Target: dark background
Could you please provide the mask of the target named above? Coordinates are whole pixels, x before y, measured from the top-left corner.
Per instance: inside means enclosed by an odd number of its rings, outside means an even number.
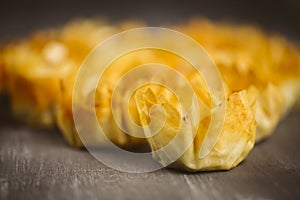
[[[128,0],[104,0],[100,1],[94,0],[69,0],[71,1],[61,0],[2,0],[0,4],[0,16],[1,38],[20,36],[29,33],[33,30],[50,26],[55,26],[60,25],[76,17],[84,17],[103,16],[113,21],[127,19],[143,19],[152,25],[158,25],[166,23],[178,23],[183,22],[193,16],[204,16],[213,19],[218,19],[222,20],[226,19],[237,22],[257,24],[266,29],[282,33],[293,39],[299,40],[300,30],[300,0],[248,0],[244,1],[234,0],[202,0],[198,1],[194,0]]]

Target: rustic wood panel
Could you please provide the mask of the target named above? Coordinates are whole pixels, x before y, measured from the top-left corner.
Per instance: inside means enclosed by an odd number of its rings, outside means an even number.
[[[88,152],[71,148],[67,145],[58,131],[35,130],[22,126],[14,126],[13,123],[3,122],[0,127],[0,199],[68,199],[72,200],[79,199],[186,199],[293,199],[300,198],[300,149],[300,113],[293,113],[283,121],[270,139],[256,146],[249,156],[243,163],[233,170],[221,172],[187,173],[166,169],[151,173],[135,174],[124,173],[108,168],[93,158]]]

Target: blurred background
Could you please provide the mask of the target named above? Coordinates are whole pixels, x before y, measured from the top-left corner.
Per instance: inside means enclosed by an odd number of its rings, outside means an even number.
[[[201,16],[217,20],[228,20],[241,23],[257,24],[265,29],[281,33],[289,37],[290,39],[299,40],[300,30],[300,26],[299,22],[300,16],[300,1],[296,0],[247,0],[243,1],[229,0],[225,1],[219,0],[159,0],[123,0],[83,0],[42,0],[44,1],[36,0],[9,0],[1,2],[0,9],[0,37],[3,39],[23,36],[39,28],[43,28],[61,25],[74,18],[83,17],[92,17],[97,16],[104,17],[113,21],[117,21],[127,19],[141,19],[146,21],[152,26],[174,23],[181,23],[192,17]]]

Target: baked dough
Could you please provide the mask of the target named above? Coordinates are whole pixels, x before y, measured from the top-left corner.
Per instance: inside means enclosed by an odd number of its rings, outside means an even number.
[[[69,74],[78,69],[86,56],[99,42],[114,33],[114,29],[107,26],[101,20],[79,20],[68,24],[62,28],[46,30],[34,34],[26,39],[7,45],[2,52],[4,66],[4,70],[7,76],[6,80],[7,84],[7,91],[10,98],[13,115],[21,121],[35,126],[48,127],[54,127],[56,123],[55,114],[55,108],[58,101],[58,97],[60,89],[60,82]]]
[[[166,121],[162,130],[156,135],[148,139],[150,145],[153,153],[153,157],[163,165],[168,162],[170,152],[166,152],[162,151],[157,153],[156,151],[166,145],[173,140],[177,133],[180,138],[174,145],[173,151],[183,151],[183,155],[170,166],[171,167],[192,171],[219,170],[228,170],[234,167],[243,161],[253,147],[255,142],[255,130],[256,126],[255,117],[255,112],[256,92],[251,90],[249,94],[244,90],[240,92],[236,92],[229,95],[226,102],[226,111],[224,123],[216,144],[203,159],[199,157],[199,153],[203,144],[209,122],[209,115],[203,118],[199,121],[198,130],[191,128],[183,132],[177,130],[182,117],[177,106],[173,102],[166,98],[164,92],[156,94],[149,87],[144,91],[137,91],[136,98],[137,103],[142,125],[146,126],[149,122],[150,107],[156,104],[160,105],[166,110]],[[193,120],[192,116],[186,115],[183,121],[187,124]],[[186,145],[190,147],[184,152]]]
[[[181,139],[173,150],[180,151],[189,141],[193,144],[170,166],[190,171],[209,170],[224,170],[231,169],[244,160],[254,145],[255,141],[260,141],[270,136],[280,120],[295,104],[300,95],[300,67],[299,50],[285,39],[279,36],[266,34],[256,27],[250,26],[239,26],[228,23],[220,23],[196,19],[184,25],[171,27],[190,36],[205,48],[218,67],[224,80],[226,91],[226,111],[224,125],[216,144],[206,157],[200,159],[199,152],[204,143],[205,131],[210,121],[209,113],[199,121],[199,129],[179,133]],[[16,117],[22,121],[39,126],[53,127],[57,125],[70,145],[84,147],[74,125],[73,112],[79,112],[85,115],[90,114],[90,108],[78,106],[79,110],[72,112],[72,94],[75,77],[80,66],[86,56],[97,44],[113,34],[136,27],[144,25],[136,22],[127,22],[112,26],[100,20],[83,20],[72,22],[61,28],[37,33],[27,39],[6,46],[1,55],[3,65],[0,64],[0,91],[5,87],[10,98],[13,112]],[[209,96],[201,80],[185,70],[188,66],[183,61],[163,52],[156,52],[144,51],[125,56],[112,63],[112,67],[106,71],[96,91],[96,111],[99,122],[105,130],[109,139],[115,144],[123,148],[133,148],[139,146],[149,147],[154,151],[169,143],[177,132],[178,123],[183,119],[179,111],[178,104],[166,90],[150,85],[138,89],[133,96],[128,106],[122,97],[118,97],[120,103],[115,107],[126,125],[130,124],[128,119],[122,114],[129,108],[133,120],[139,125],[146,126],[149,122],[149,109],[155,104],[160,105],[166,109],[167,119],[165,126],[158,135],[145,139],[140,139],[127,135],[119,129],[113,118],[110,103],[113,88],[120,77],[135,66],[150,62],[156,62],[166,64],[183,73],[197,92],[197,97],[210,106]],[[95,146],[106,146],[102,137],[90,131],[87,135],[88,140],[84,145]],[[162,153],[153,153],[153,157],[162,164],[166,163],[168,158]]]
[[[191,21],[185,26],[179,28],[179,30],[195,39],[200,44],[205,48],[220,70],[224,80],[228,84],[230,91],[240,91],[252,86],[256,87],[258,90],[257,107],[256,105],[257,112],[256,116],[257,126],[256,140],[260,141],[270,136],[276,127],[279,121],[295,104],[296,99],[299,94],[300,66],[300,52],[298,48],[290,43],[284,38],[277,35],[265,33],[255,26],[234,25],[229,23],[212,22],[207,20],[196,19]]]

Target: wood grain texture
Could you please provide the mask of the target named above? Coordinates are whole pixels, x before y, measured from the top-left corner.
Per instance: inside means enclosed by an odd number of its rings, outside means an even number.
[[[300,130],[300,113],[294,113],[287,117],[279,126],[272,137],[266,141],[257,145],[248,158],[240,165],[231,171],[196,173],[192,174],[166,169],[150,173],[136,174],[124,173],[108,168],[93,158],[88,152],[71,148],[67,145],[58,131],[35,130],[22,126],[15,127],[11,122],[2,122],[0,128],[0,199],[68,199],[72,200],[79,199],[251,199],[300,199]]]

